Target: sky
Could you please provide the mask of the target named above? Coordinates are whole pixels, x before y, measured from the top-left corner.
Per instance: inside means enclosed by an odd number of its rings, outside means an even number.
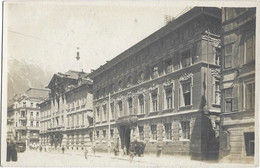
[[[133,5],[133,3],[108,4],[108,3],[95,3],[79,1],[74,2],[60,1],[53,2],[47,1],[39,2],[24,1],[20,2],[16,2],[6,3],[5,10],[4,20],[5,18],[4,32],[7,36],[7,46],[8,50],[7,55],[8,59],[14,58],[23,61],[36,64],[43,68],[53,73],[60,72],[65,72],[70,69],[75,70],[83,70],[88,73],[92,69],[96,69],[101,65],[105,64],[106,61],[110,60],[140,41],[165,25],[165,15],[176,16],[180,14],[186,7],[182,6],[177,6],[161,5],[157,6],[153,5]],[[80,57],[79,61],[76,60],[77,47],[79,47]]]

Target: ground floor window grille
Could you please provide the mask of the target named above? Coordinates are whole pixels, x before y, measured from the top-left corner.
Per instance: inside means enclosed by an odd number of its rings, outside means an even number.
[[[190,121],[182,121],[181,124],[182,136],[181,134],[182,139],[190,139]]]
[[[151,125],[151,128],[152,140],[157,140],[157,125]]]
[[[172,128],[171,123],[166,123],[165,126],[165,135],[167,140],[171,140],[172,138]]]

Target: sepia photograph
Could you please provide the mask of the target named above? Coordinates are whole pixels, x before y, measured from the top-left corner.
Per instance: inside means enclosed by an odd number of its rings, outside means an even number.
[[[255,1],[221,3],[209,1],[202,2],[162,1],[65,1],[30,1],[7,1],[2,2],[2,79],[1,150],[1,166],[6,167],[237,167],[259,167],[259,114],[254,112],[259,110],[259,90],[256,84],[257,55],[260,51],[256,47],[259,41],[256,31],[259,27],[259,17],[257,11],[260,4]]]

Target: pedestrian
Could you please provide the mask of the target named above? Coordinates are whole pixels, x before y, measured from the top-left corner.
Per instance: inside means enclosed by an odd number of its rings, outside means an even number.
[[[65,149],[63,145],[62,148],[62,153],[64,153]]]
[[[39,147],[40,152],[42,152],[42,146]]]
[[[86,146],[85,149],[85,159],[87,159],[88,150]]]
[[[127,155],[127,150],[125,145],[124,144],[123,152],[123,156]]]
[[[9,139],[7,139],[7,156],[6,161],[9,162],[11,161],[12,148],[11,143]]]
[[[93,147],[93,151],[95,157],[95,152],[96,148],[95,150],[95,145]]]
[[[16,161],[15,162],[18,160],[17,151],[16,143],[13,141],[11,142],[12,148],[12,161]]]
[[[162,150],[162,146],[163,145],[159,144],[157,146],[157,154],[156,154],[158,158],[161,156]]]

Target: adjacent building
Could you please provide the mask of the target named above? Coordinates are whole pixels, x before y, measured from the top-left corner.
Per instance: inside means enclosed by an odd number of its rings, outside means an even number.
[[[7,122],[7,138],[12,139],[17,141],[21,141],[26,142],[27,147],[35,147],[39,145],[39,140],[40,118],[40,109],[38,105],[48,96],[49,91],[45,89],[30,88],[23,94],[18,96],[18,95],[13,98],[13,104],[8,107]]]
[[[50,89],[50,95],[45,101],[40,104],[41,110],[41,120],[40,135],[41,145],[45,147],[58,147],[63,146],[71,150],[83,150],[84,147],[91,145],[91,132],[90,127],[93,123],[92,103],[93,99],[92,94],[92,80],[88,79],[88,74],[84,72],[70,70],[65,73],[58,73],[54,74],[52,78],[47,87]]]
[[[249,162],[253,163],[255,152],[255,84],[255,44],[256,10],[255,8],[222,8],[222,30],[223,34],[222,39],[222,45],[223,49],[221,62],[221,91],[222,95],[221,108],[221,126],[220,157],[224,160],[239,162]]]
[[[89,76],[93,81],[93,85],[94,103],[93,101],[94,114],[93,137],[96,150],[105,151],[112,149],[118,144],[121,151],[125,148],[129,152],[130,142],[136,140],[146,142],[145,153],[157,152],[158,145],[163,146],[163,153],[168,154],[172,154],[189,155],[193,158],[200,159],[218,158],[220,111],[220,44],[221,20],[221,9],[217,8],[213,8],[195,7],[169,23],[165,26],[138,43],[91,73]]]

